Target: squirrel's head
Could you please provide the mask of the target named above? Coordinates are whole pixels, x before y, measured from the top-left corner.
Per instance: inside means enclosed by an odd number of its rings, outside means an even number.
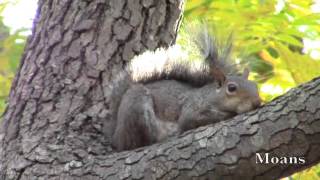
[[[225,111],[227,111],[239,114],[255,109],[260,106],[261,100],[258,91],[257,85],[253,82],[248,79],[249,74],[249,70],[245,69],[242,75],[238,76],[226,76],[220,71],[216,72],[214,76],[218,82],[219,86],[217,90],[220,95],[221,108]]]

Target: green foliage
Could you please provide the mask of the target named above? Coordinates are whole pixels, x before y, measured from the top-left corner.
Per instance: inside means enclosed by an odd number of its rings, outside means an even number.
[[[214,29],[221,33],[217,33],[218,36],[232,32],[234,36],[234,48],[236,60],[243,64],[249,66],[252,72],[251,78],[255,79],[259,83],[260,93],[265,101],[269,101],[294,87],[315,77],[320,76],[320,57],[313,58],[310,53],[317,50],[320,55],[320,47],[314,47],[305,52],[305,47],[304,40],[311,40],[320,42],[320,14],[312,12],[311,7],[314,0],[285,0],[287,1],[277,0],[188,0],[185,8],[184,19],[183,23],[187,24],[191,21],[206,20],[211,24]],[[317,166],[292,176],[288,179],[309,179],[311,180],[320,179],[320,165]]]
[[[3,24],[3,18],[4,17],[0,16],[0,115],[1,115],[5,108],[6,104],[6,100],[10,90],[12,80],[17,69],[21,55],[22,54],[26,38],[25,36],[20,35],[20,33],[24,31],[23,29],[14,33],[15,34],[10,34],[10,29]],[[0,15],[8,3],[10,1],[5,1],[2,3],[0,3]]]
[[[256,79],[259,83],[262,97],[265,101],[269,101],[274,98],[284,93],[289,89],[320,75],[320,59],[314,59],[308,54],[303,53],[304,44],[302,40],[307,39],[320,41],[320,15],[311,11],[312,0],[301,1],[297,0],[284,1],[282,5],[275,0],[189,0],[186,5],[184,22],[205,19],[211,23],[214,28],[222,32],[233,32],[235,39],[234,45],[235,57],[243,64],[247,64],[253,72],[252,78]],[[312,49],[320,51],[319,46],[318,49]]]

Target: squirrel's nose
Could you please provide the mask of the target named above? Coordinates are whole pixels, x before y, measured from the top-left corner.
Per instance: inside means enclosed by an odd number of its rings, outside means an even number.
[[[253,102],[253,104],[254,108],[258,108],[261,104],[262,101],[260,97],[258,96]]]

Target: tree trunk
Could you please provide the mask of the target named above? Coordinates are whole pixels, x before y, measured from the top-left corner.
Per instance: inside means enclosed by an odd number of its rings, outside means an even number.
[[[90,1],[54,0],[40,0],[33,34],[28,41],[19,71],[15,78],[10,95],[8,107],[3,117],[0,132],[0,179],[8,180],[13,179],[125,179],[238,179],[240,175],[248,179],[272,179],[282,177],[306,168],[320,161],[320,88],[320,78],[297,88],[259,109],[224,122],[190,131],[161,143],[127,152],[113,153],[108,141],[102,134],[102,125],[109,117],[109,100],[107,86],[109,82],[133,56],[147,49],[154,49],[161,46],[168,46],[174,42],[181,15],[182,0],[143,0],[139,1],[119,0],[94,0]],[[269,164],[256,164],[256,152],[265,153],[278,157],[287,156],[304,157],[306,162],[295,165]]]
[[[0,179],[70,179],[81,176],[85,179],[100,179],[100,173],[96,173],[100,168],[91,171],[86,168],[95,164],[95,159],[103,155],[110,154],[111,150],[102,133],[102,124],[108,117],[108,94],[105,90],[107,85],[114,75],[118,73],[133,56],[148,49],[154,49],[161,46],[166,47],[174,43],[182,8],[182,0],[143,0],[139,1],[125,0],[81,0],[77,1],[67,0],[40,0],[32,35],[28,41],[19,71],[15,77],[9,99],[9,104],[3,117],[0,132]],[[81,168],[76,171],[71,170],[76,167]]]

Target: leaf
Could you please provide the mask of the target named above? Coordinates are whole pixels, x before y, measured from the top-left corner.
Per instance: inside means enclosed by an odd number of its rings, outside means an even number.
[[[320,66],[320,61],[317,61],[311,58],[310,56],[291,51],[285,46],[280,43],[275,43],[275,48],[279,50],[278,51],[282,60],[283,64],[285,64],[292,75],[292,76],[297,84],[300,84],[309,81],[314,78],[320,76],[320,70],[319,72]]]
[[[296,38],[290,35],[285,34],[281,33],[282,34],[279,34],[273,37],[276,39],[276,40],[284,42],[288,44],[295,45],[293,46],[303,47],[303,45],[301,41],[300,41]]]

